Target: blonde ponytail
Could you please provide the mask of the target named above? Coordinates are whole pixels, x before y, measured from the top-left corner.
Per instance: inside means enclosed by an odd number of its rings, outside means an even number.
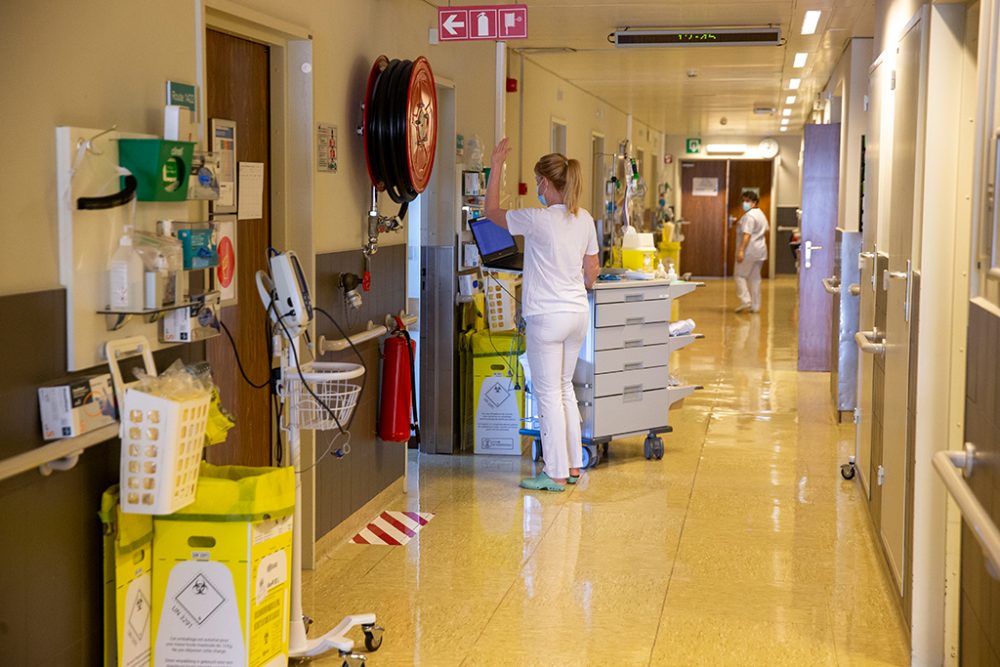
[[[574,159],[569,159],[558,153],[551,153],[540,158],[534,167],[535,174],[548,180],[563,196],[564,203],[568,211],[575,215],[579,210],[579,203],[582,191],[582,170],[579,161]]]

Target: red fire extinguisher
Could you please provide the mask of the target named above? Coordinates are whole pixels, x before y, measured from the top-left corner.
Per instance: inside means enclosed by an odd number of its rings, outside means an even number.
[[[410,439],[412,430],[415,442],[419,444],[419,429],[416,418],[415,373],[414,365],[415,351],[415,344],[401,320],[397,318],[397,329],[385,340],[384,349],[379,421],[379,438],[391,442],[406,442]]]

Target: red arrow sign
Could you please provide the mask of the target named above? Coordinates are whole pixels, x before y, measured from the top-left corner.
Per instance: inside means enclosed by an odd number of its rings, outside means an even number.
[[[438,7],[438,37],[440,41],[496,40],[523,39],[527,38],[527,5],[521,4],[495,5],[452,7]]]

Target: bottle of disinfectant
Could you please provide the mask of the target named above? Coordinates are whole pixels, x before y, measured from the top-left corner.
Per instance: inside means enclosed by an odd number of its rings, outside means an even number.
[[[119,246],[112,256],[109,269],[109,306],[111,310],[130,311],[141,310],[143,306],[144,265],[141,257],[134,247],[131,232],[131,226],[126,226],[124,235],[120,239]]]

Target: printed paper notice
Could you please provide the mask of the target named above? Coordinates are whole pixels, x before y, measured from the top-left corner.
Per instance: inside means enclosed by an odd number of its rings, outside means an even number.
[[[264,164],[255,162],[239,162],[238,198],[238,220],[251,220],[263,218],[263,200]]]
[[[719,192],[719,178],[695,177],[693,180],[692,196],[715,197]]]
[[[337,126],[330,124],[319,124],[317,127],[317,150],[318,160],[317,167],[319,172],[336,173],[338,169],[338,165]]]

